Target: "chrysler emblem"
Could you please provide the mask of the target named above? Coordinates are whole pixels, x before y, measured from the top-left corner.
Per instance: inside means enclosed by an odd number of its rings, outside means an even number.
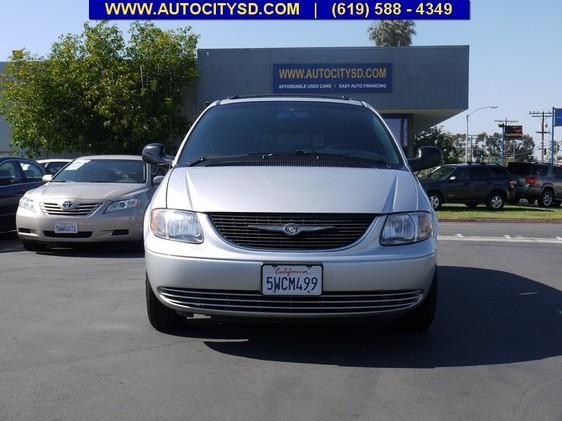
[[[73,204],[71,201],[66,201],[62,203],[62,207],[65,209],[69,209],[72,208]]]
[[[299,234],[300,230],[299,226],[298,226],[294,224],[287,224],[283,226],[283,231],[286,235],[290,236],[294,236],[298,234]]]

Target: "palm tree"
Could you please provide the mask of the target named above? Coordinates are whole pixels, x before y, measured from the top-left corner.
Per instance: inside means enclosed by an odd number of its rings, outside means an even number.
[[[373,24],[368,28],[369,39],[375,42],[376,46],[381,47],[400,47],[412,45],[412,37],[416,35],[415,26],[415,22],[410,20],[401,21],[395,20],[384,20]]]

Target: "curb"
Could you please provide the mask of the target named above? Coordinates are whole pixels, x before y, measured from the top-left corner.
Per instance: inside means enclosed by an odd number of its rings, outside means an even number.
[[[439,222],[444,223],[517,223],[540,224],[562,224],[562,219],[525,219],[521,218],[507,219],[493,219],[461,218],[457,219],[447,218],[441,219],[440,217]]]

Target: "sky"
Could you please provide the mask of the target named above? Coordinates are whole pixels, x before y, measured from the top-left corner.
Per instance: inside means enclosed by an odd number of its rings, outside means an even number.
[[[529,116],[529,111],[551,110],[553,106],[562,107],[562,0],[472,0],[472,17],[470,21],[417,21],[417,35],[414,39],[414,45],[470,45],[470,86],[469,107],[471,111],[483,106],[499,106],[496,110],[481,110],[470,117],[470,134],[498,131],[496,119],[518,120],[524,127],[524,131],[538,139],[539,121]],[[205,21],[155,21],[159,26],[170,28],[190,25],[194,32],[200,34],[199,48],[310,47],[351,46],[371,46],[366,32],[371,21]],[[79,33],[84,22],[88,20],[88,0],[0,0],[0,61],[6,60],[13,49],[25,48],[36,54],[44,55],[48,53],[53,42],[63,33]],[[466,112],[444,122],[445,128],[453,132],[466,133]],[[562,127],[556,130],[556,140],[562,140]],[[122,22],[118,25],[126,30],[128,23]]]

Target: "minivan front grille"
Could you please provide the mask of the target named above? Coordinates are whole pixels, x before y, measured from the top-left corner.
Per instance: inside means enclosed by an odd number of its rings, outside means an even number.
[[[208,215],[216,229],[225,240],[239,246],[262,249],[319,250],[325,250],[346,247],[356,242],[364,235],[376,216],[371,214],[266,214],[254,213],[250,214],[232,213],[212,213]],[[282,228],[294,225],[300,233],[292,235]]]
[[[87,203],[73,204],[69,207],[65,208],[63,204],[56,203],[52,202],[45,202],[40,204],[41,209],[44,213],[48,215],[59,216],[89,216],[93,214],[97,209],[99,209],[102,203]]]
[[[419,290],[379,291],[357,291],[325,292],[320,296],[265,296],[256,291],[207,290],[160,287],[158,291],[161,298],[171,304],[194,310],[208,310],[267,314],[284,313],[309,315],[320,314],[328,314],[371,313],[406,310],[420,303],[423,298],[423,292]]]

